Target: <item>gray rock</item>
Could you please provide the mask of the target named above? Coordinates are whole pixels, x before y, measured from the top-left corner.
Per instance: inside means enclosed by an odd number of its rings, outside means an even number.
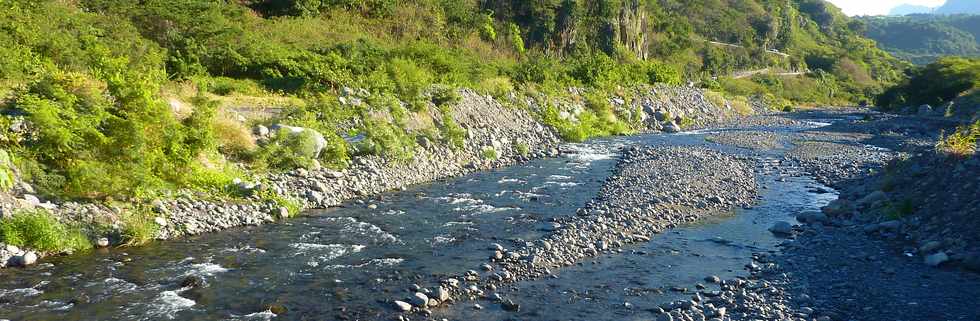
[[[276,209],[274,214],[280,219],[285,219],[289,217],[289,212],[288,208],[284,207],[278,207],[280,208]]]
[[[428,305],[429,300],[428,296],[423,293],[419,292],[416,292],[411,299],[411,303],[415,306],[424,307]]]
[[[882,222],[876,225],[878,230],[891,231],[893,232],[898,230],[901,226],[901,222],[897,220],[892,220],[890,221]]]
[[[284,130],[288,135],[297,136],[303,133],[308,132],[312,134],[308,137],[313,141],[309,142],[313,145],[312,155],[304,155],[314,159],[318,159],[322,151],[327,145],[328,143],[322,134],[315,130],[308,128],[291,126],[280,124],[276,124],[269,128],[278,134]]]
[[[939,249],[942,245],[942,243],[938,241],[929,241],[920,246],[918,250],[920,254],[921,253],[931,253]]]
[[[436,292],[437,294],[437,298],[440,302],[444,302],[450,299],[450,292],[445,288],[440,286],[437,290]]]
[[[682,130],[680,126],[676,123],[672,121],[664,125],[664,127],[663,131],[669,133],[677,133],[681,131]]]
[[[779,236],[785,236],[793,234],[793,230],[792,225],[788,222],[780,221],[773,224],[768,230],[772,233]]]
[[[166,219],[158,216],[154,218],[154,221],[158,226],[163,227],[167,226],[168,223]]]
[[[828,221],[828,217],[823,213],[818,213],[811,212],[807,213],[803,213],[797,216],[797,220],[804,223],[824,223]]]
[[[40,205],[41,201],[35,196],[31,194],[23,194],[23,199],[25,203],[28,207],[36,207]]]
[[[397,309],[403,312],[407,312],[412,310],[412,305],[406,302],[397,300],[394,303]]]
[[[857,204],[864,207],[873,205],[879,202],[887,200],[887,195],[882,191],[874,191],[857,201]]]
[[[253,129],[253,133],[257,136],[261,137],[265,137],[269,135],[270,131],[267,127],[262,125],[258,125]]]
[[[105,247],[109,246],[109,239],[104,237],[101,237],[103,238],[99,238],[96,242],[96,245],[99,247]]]
[[[12,261],[10,265],[20,267],[24,267],[32,265],[36,263],[38,259],[38,255],[32,251],[30,251],[23,254],[24,255],[15,256],[11,259]]]
[[[925,264],[931,266],[938,266],[945,262],[949,260],[948,255],[944,252],[940,252],[927,256],[923,259]]]

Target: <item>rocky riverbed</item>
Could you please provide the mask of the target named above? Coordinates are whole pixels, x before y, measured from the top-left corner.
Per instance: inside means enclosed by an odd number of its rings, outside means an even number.
[[[855,111],[766,115],[722,125],[725,129],[670,135],[658,134],[558,146],[549,152],[559,158],[531,160],[494,171],[474,173],[439,184],[405,187],[406,191],[362,196],[331,211],[270,226],[234,230],[127,252],[101,251],[95,264],[69,257],[17,271],[0,284],[0,309],[17,318],[29,314],[42,321],[88,314],[107,319],[152,319],[203,318],[251,319],[324,317],[353,319],[586,320],[973,320],[980,312],[969,300],[979,294],[980,276],[961,270],[974,243],[966,227],[941,225],[970,215],[969,197],[944,198],[961,205],[940,207],[935,200],[925,204],[957,212],[949,221],[918,214],[894,220],[878,212],[905,192],[897,188],[881,191],[881,181],[894,159],[921,153],[927,144],[878,137],[901,129],[904,119]],[[305,179],[342,181],[358,174],[324,172],[286,174],[282,188],[295,185],[311,191]],[[977,169],[972,162],[952,167],[948,178],[923,182],[944,183]],[[975,185],[967,179],[959,188],[965,196]],[[239,298],[221,296],[230,291],[249,293]],[[373,179],[390,180],[398,176],[376,173]],[[118,285],[123,297],[104,291]],[[491,163],[460,167],[470,172]],[[921,229],[915,219],[931,222]]]

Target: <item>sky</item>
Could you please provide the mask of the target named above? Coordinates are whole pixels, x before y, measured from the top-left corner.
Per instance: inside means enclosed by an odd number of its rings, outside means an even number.
[[[829,0],[844,11],[848,16],[861,15],[880,15],[887,14],[892,8],[902,4],[924,5],[931,7],[937,7],[943,4],[946,0]]]

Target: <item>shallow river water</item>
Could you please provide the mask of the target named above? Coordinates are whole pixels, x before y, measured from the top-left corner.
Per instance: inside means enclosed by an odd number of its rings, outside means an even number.
[[[488,243],[499,243],[510,249],[545,236],[544,224],[550,217],[571,215],[596,194],[614,166],[620,148],[634,144],[706,145],[737,153],[749,152],[705,142],[705,131],[684,135],[645,135],[562,146],[564,157],[547,159],[420,186],[367,199],[365,205],[353,201],[342,207],[311,212],[306,216],[277,224],[241,228],[136,248],[103,249],[92,253],[48,259],[32,268],[0,270],[0,320],[145,320],[390,319],[394,312],[388,299],[405,297],[412,284],[426,284],[473,269],[486,261]],[[754,155],[760,157],[760,196],[758,205],[701,224],[675,229],[654,237],[649,243],[627,247],[620,254],[606,255],[555,272],[558,276],[519,283],[499,291],[506,297],[518,298],[522,305],[521,313],[505,312],[490,302],[464,302],[435,311],[436,316],[454,320],[493,320],[516,318],[523,320],[597,320],[650,319],[654,306],[683,296],[670,288],[700,282],[707,274],[727,278],[741,274],[753,252],[774,251],[780,241],[765,230],[776,220],[787,220],[804,211],[815,211],[837,196],[800,173],[764,170],[778,160],[779,150]],[[191,276],[201,277],[206,285],[194,288],[181,288],[181,282]],[[473,304],[482,304],[486,309],[473,310]]]

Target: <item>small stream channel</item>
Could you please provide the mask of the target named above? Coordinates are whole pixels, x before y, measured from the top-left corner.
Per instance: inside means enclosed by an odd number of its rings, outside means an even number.
[[[750,152],[705,142],[705,132],[683,135],[644,135],[563,146],[564,157],[540,160],[376,196],[365,201],[376,209],[353,201],[340,208],[318,211],[283,223],[236,229],[136,248],[101,249],[92,253],[49,259],[31,268],[0,270],[0,320],[148,320],[389,319],[394,311],[387,299],[402,297],[413,284],[431,284],[447,276],[474,269],[486,261],[488,244],[497,242],[511,249],[545,236],[543,225],[550,217],[571,215],[597,193],[615,165],[619,148],[634,144],[706,145],[737,154]],[[753,252],[774,251],[780,241],[765,230],[775,221],[787,220],[804,211],[815,211],[837,196],[801,173],[784,170],[771,171],[781,150],[752,154],[759,157],[760,202],[756,207],[734,211],[731,215],[657,235],[648,243],[628,247],[620,254],[604,256],[558,271],[558,277],[523,282],[500,291],[503,296],[518,298],[524,308],[515,316],[488,302],[461,302],[435,314],[453,320],[496,320],[515,317],[525,320],[577,319],[582,320],[650,319],[652,312],[640,313],[685,295],[669,288],[701,282],[706,275],[739,276]],[[190,276],[199,277],[206,285],[194,288],[180,286]],[[488,307],[481,310],[472,309],[475,303]]]

